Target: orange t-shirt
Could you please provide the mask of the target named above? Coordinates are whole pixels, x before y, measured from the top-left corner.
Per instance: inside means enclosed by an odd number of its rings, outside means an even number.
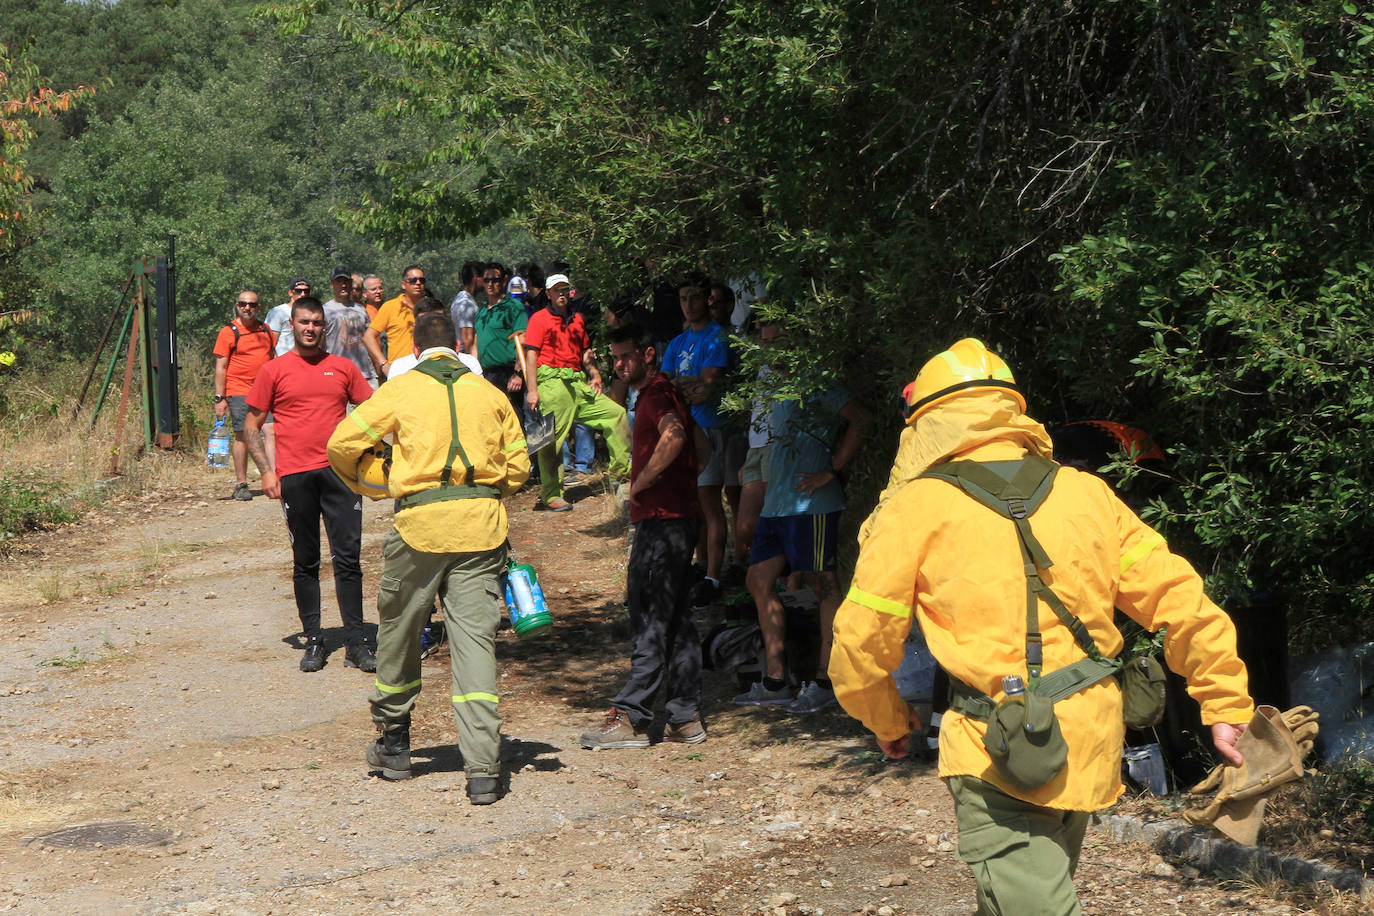
[[[236,317],[230,326],[221,328],[212,351],[216,357],[227,357],[225,392],[227,396],[247,395],[261,367],[272,358],[278,335],[264,324],[260,323],[255,329],[250,330]],[[239,332],[237,345],[235,341],[235,326]]]
[[[388,362],[393,362],[401,357],[413,355],[413,332],[415,321],[414,313],[410,305],[406,303],[404,296],[400,295],[383,303],[369,326],[386,337]]]

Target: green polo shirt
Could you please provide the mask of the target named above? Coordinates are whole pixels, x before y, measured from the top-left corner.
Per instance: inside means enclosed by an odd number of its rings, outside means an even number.
[[[475,340],[481,365],[485,368],[514,367],[516,351],[512,335],[525,332],[528,321],[524,306],[508,294],[491,307],[479,306],[474,319]]]

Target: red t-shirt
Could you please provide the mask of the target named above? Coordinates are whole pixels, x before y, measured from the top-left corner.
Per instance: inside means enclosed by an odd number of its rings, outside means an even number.
[[[657,374],[639,393],[635,408],[631,477],[631,486],[651,458],[660,438],[659,423],[667,413],[676,413],[683,423],[686,434],[686,443],[678,455],[653,485],[638,494],[630,504],[631,522],[637,522],[649,518],[688,518],[701,516],[701,509],[697,493],[697,467],[695,447],[695,425],[690,410],[675,385],[661,374]]]
[[[529,318],[524,340],[525,346],[539,348],[537,365],[564,368],[583,369],[582,354],[591,344],[582,313],[574,313],[566,320],[545,307]]]
[[[277,473],[282,476],[328,467],[327,441],[345,415],[348,403],[362,403],[373,393],[371,387],[351,360],[322,352],[319,358],[308,360],[293,350],[266,364],[258,374],[246,399],[248,407],[272,412],[275,418]]]
[[[240,319],[235,318],[231,325],[220,329],[212,353],[218,357],[229,357],[226,367],[225,394],[229,396],[246,395],[261,367],[271,358],[278,336],[262,322],[254,330],[249,331]],[[236,346],[234,331],[236,326],[239,332],[239,338]]]

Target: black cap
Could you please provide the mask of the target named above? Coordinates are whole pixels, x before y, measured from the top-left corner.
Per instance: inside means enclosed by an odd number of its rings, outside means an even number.
[[[294,289],[299,286],[311,287],[308,279],[303,276],[298,276],[293,278],[292,278],[288,284],[288,289]]]
[[[347,278],[351,280],[352,276],[352,271],[343,266],[335,266],[330,275],[330,282],[336,279],[343,278]]]

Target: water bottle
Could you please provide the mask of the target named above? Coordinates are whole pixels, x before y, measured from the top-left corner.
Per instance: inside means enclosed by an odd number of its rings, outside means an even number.
[[[225,417],[219,417],[209,437],[207,449],[207,466],[215,468],[224,468],[230,465],[230,434],[225,425]]]
[[[505,578],[505,596],[512,625],[518,637],[523,638],[544,635],[552,626],[552,619],[534,569],[529,564],[516,564],[513,559],[509,564]]]
[[[1007,699],[1023,696],[1025,692],[1024,680],[1019,676],[1008,676],[1003,678],[1003,687],[1004,693]]]

